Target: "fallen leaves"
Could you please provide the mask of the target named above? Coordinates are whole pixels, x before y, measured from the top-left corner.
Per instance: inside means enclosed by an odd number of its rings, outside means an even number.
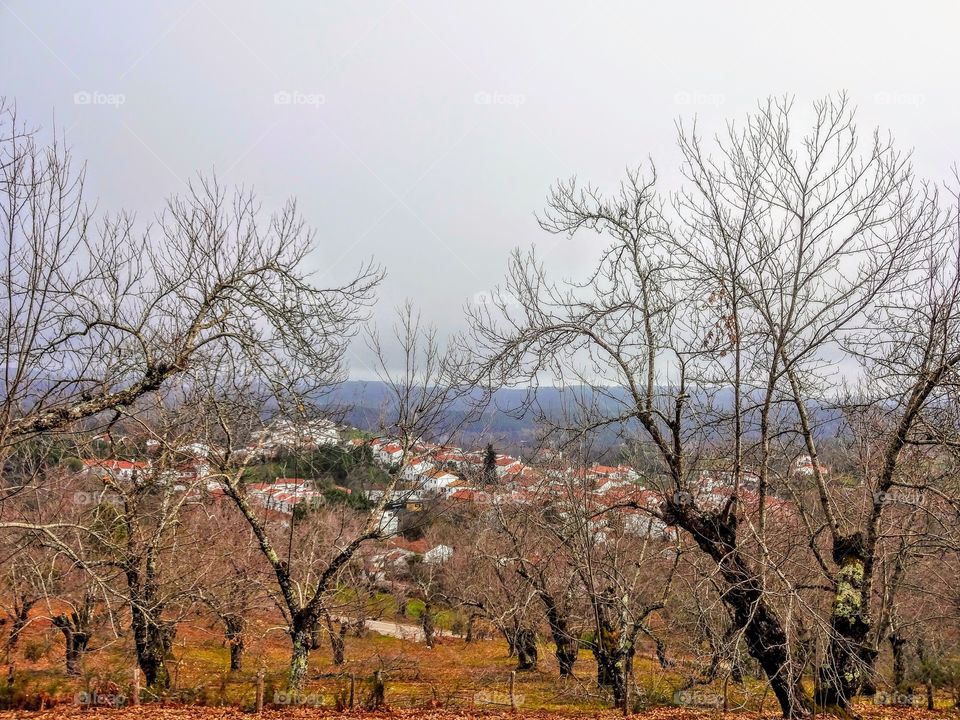
[[[432,708],[409,708],[374,712],[362,711],[340,712],[332,709],[305,707],[289,707],[277,709],[266,709],[259,717],[265,720],[332,720],[337,717],[356,720],[585,720],[589,718],[622,718],[621,713],[614,711],[583,713],[560,713],[541,711],[520,712]],[[74,718],[86,720],[251,720],[252,714],[239,708],[153,705],[117,708],[87,708],[77,705],[60,705],[48,710],[36,712],[0,711],[0,720],[59,720],[63,718]],[[763,720],[777,716],[752,712],[721,713],[714,711],[672,707],[658,707],[633,715],[638,720]],[[913,708],[867,705],[856,708],[864,720],[930,720],[956,716],[956,710],[930,711]]]

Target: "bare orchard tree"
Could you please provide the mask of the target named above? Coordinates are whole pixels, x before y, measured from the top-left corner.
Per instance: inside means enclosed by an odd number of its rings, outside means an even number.
[[[45,589],[46,564],[36,549],[29,546],[29,538],[20,538],[16,546],[3,549],[8,558],[2,578],[2,586],[4,597],[3,609],[6,615],[2,623],[8,627],[8,634],[5,644],[5,655],[9,659],[11,652],[16,649],[25,629],[31,621],[31,612],[45,597]]]
[[[402,449],[401,459],[391,469],[386,485],[379,489],[379,496],[368,510],[348,514],[331,526],[339,529],[301,570],[310,572],[309,582],[297,574],[289,559],[284,559],[282,548],[294,546],[290,538],[281,538],[259,514],[242,485],[244,459],[238,466],[235,454],[229,451],[223,458],[217,475],[224,489],[252,530],[261,551],[273,570],[278,591],[278,605],[284,614],[292,645],[289,686],[299,691],[305,679],[312,635],[317,624],[328,616],[328,592],[335,588],[340,574],[364,543],[388,536],[384,518],[415,445],[427,435],[444,431],[450,404],[465,392],[455,381],[456,356],[441,347],[434,329],[422,325],[418,314],[408,305],[400,310],[394,331],[400,366],[396,370],[377,332],[370,333],[370,346],[378,359],[379,374],[390,391],[384,429],[396,438]],[[240,386],[234,365],[223,369],[218,383],[211,377],[208,411],[226,438],[225,446],[234,448],[236,417],[259,417],[260,408],[248,406],[254,395],[246,385],[239,394],[224,387],[223,378],[229,378],[234,390]],[[300,408],[310,401],[310,395],[299,394],[297,386],[282,386],[281,396],[297,397]],[[276,394],[277,388],[264,388],[265,393]],[[231,397],[233,405],[225,403],[225,397]]]
[[[267,569],[247,527],[237,524],[229,507],[211,498],[201,491],[202,507],[191,515],[203,534],[218,540],[202,548],[194,563],[203,567],[203,573],[196,584],[195,597],[213,616],[222,629],[225,643],[229,650],[229,668],[231,672],[241,671],[243,664],[244,652],[247,646],[250,618],[269,604],[265,591],[264,575]]]
[[[844,401],[852,435],[870,450],[861,455],[858,473],[863,491],[854,503],[832,480],[828,469],[820,460],[811,463],[818,499],[817,527],[826,531],[835,592],[830,619],[831,634],[826,659],[818,676],[819,694],[825,704],[846,708],[854,694],[873,687],[875,662],[884,638],[878,633],[896,617],[894,600],[909,547],[888,553],[884,548],[904,536],[943,537],[943,520],[949,525],[956,512],[960,495],[952,479],[954,464],[946,449],[960,437],[952,418],[960,354],[960,233],[955,225],[931,241],[917,267],[884,290],[875,308],[868,312],[864,326],[845,338],[844,347],[865,366],[865,375],[857,393]],[[807,405],[818,395],[806,375],[798,371],[791,379],[805,443],[811,458],[819,455],[821,438]],[[895,650],[902,646],[896,633],[891,638]],[[919,512],[927,529],[920,533]],[[914,512],[903,514],[904,506],[914,506]]]
[[[679,260],[691,264],[695,281],[712,290],[733,359],[727,370],[750,378],[741,347],[746,338],[768,388],[758,421],[768,428],[772,403],[790,399],[816,489],[819,511],[806,519],[813,535],[826,530],[830,543],[818,560],[834,567],[825,578],[835,589],[829,626],[830,644],[818,677],[818,701],[847,713],[853,694],[872,687],[872,670],[878,649],[871,641],[872,578],[885,496],[895,486],[899,453],[928,405],[934,404],[960,358],[956,342],[957,242],[947,223],[953,215],[940,210],[937,194],[914,180],[907,155],[897,151],[890,140],[875,133],[862,150],[845,96],[814,104],[813,129],[795,149],[790,140],[791,104],[771,101],[737,133],[731,133],[719,161],[706,154],[694,132],[681,132],[686,174],[695,188],[678,202],[686,221],[678,243],[672,246]],[[877,466],[864,469],[873,509],[863,523],[844,516],[819,451],[825,412],[842,392],[843,377],[829,369],[840,358],[866,367],[865,386],[872,389],[847,404],[900,409],[898,420],[888,424],[889,441]],[[759,446],[760,492],[766,494],[770,473],[767,446]],[[761,429],[762,443],[770,436]]]
[[[472,634],[472,624],[478,619],[483,619],[504,637],[507,643],[508,657],[517,657],[517,670],[531,670],[537,667],[538,658],[536,634],[541,615],[536,595],[530,584],[517,572],[520,565],[517,554],[498,529],[496,521],[486,511],[457,513],[454,522],[464,529],[462,536],[467,540],[456,545],[453,556],[445,565],[448,604],[464,609],[470,617],[468,628]]]
[[[66,428],[79,421],[130,405],[211,356],[243,356],[262,378],[306,378],[335,375],[352,328],[382,275],[369,264],[345,284],[327,288],[314,284],[302,266],[316,243],[292,200],[276,213],[265,216],[255,195],[248,190],[227,191],[214,179],[199,179],[181,196],[172,197],[149,229],[138,233],[131,215],[91,217],[84,203],[84,170],[74,166],[70,153],[57,140],[46,147],[19,119],[14,106],[0,103],[0,227],[3,234],[0,270],[3,394],[0,398],[0,450],[40,433]]]
[[[740,127],[732,124],[713,155],[704,150],[696,131],[679,130],[688,184],[671,208],[658,197],[653,180],[633,171],[612,198],[572,181],[556,186],[540,224],[548,232],[574,234],[586,228],[610,239],[596,270],[580,284],[551,283],[535,255],[514,254],[507,285],[492,304],[472,310],[472,336],[488,383],[533,382],[546,377],[590,389],[586,428],[633,426],[659,466],[661,501],[655,512],[662,521],[685,530],[716,566],[725,584],[723,594],[750,653],[764,669],[785,716],[807,715],[813,707],[801,683],[803,661],[796,653],[796,636],[776,598],[796,598],[794,584],[767,552],[770,480],[788,475],[787,457],[774,451],[783,426],[804,414],[813,378],[837,359],[840,340],[879,304],[878,298],[914,266],[941,224],[935,198],[914,182],[907,159],[876,133],[862,150],[845,97],[814,104],[812,128],[804,137],[791,133],[792,103],[767,102]],[[697,503],[696,488],[708,457],[734,490],[718,508]],[[757,488],[757,518],[745,524],[740,507],[747,476]],[[717,438],[730,448],[717,458]]]
[[[166,664],[178,622],[186,608],[187,591],[191,578],[190,566],[182,562],[198,540],[182,517],[186,494],[177,491],[171,477],[176,463],[162,455],[148,468],[145,463],[113,458],[98,458],[72,476],[54,484],[52,479],[7,506],[7,528],[39,551],[58,555],[89,574],[97,588],[122,601],[129,612],[135,657],[148,685],[159,693],[169,686],[169,675]],[[71,492],[71,480],[81,483],[85,489]],[[76,627],[83,618],[78,615]]]
[[[257,387],[273,387],[276,402],[287,403],[342,376],[345,348],[382,274],[369,264],[344,285],[316,285],[302,265],[316,243],[293,201],[267,217],[252,191],[227,191],[214,179],[199,179],[183,195],[171,198],[152,226],[139,233],[130,215],[105,216],[94,222],[83,202],[84,173],[73,166],[70,154],[57,140],[47,147],[19,121],[14,107],[5,105],[0,112],[0,208],[3,255],[0,272],[0,322],[5,328],[2,363],[4,376],[0,410],[0,450],[3,456],[44,433],[76,429],[79,422],[111,422],[122,416],[135,417],[149,397],[165,397],[174,377],[188,390],[212,367],[244,366],[245,380]],[[157,552],[167,550],[182,502],[153,471],[138,473],[135,482],[116,488],[123,510],[113,519],[124,532],[128,546],[115,561],[124,565],[133,610],[138,657],[150,682],[164,686],[163,656],[169,633],[161,618],[164,601],[155,594]],[[80,545],[113,544],[88,525],[41,524],[24,517],[7,518],[8,506],[1,506],[0,527],[20,532],[34,530],[84,563]],[[152,503],[150,529],[141,526],[139,510]]]
[[[528,503],[505,504],[497,502],[490,511],[495,527],[507,541],[511,563],[517,574],[537,597],[543,609],[554,645],[560,677],[571,677],[579,654],[582,631],[586,626],[582,579],[576,558],[569,552],[570,528],[554,522],[556,510],[551,505],[551,497],[543,497]]]
[[[472,341],[481,353],[488,382],[495,385],[517,382],[536,383],[542,375],[551,375],[564,384],[590,388],[604,402],[596,404],[604,412],[587,423],[594,429],[635,420],[659,460],[656,476],[662,502],[657,512],[663,522],[683,528],[715,563],[725,583],[724,597],[744,630],[750,651],[762,664],[785,715],[804,715],[810,705],[800,682],[799,667],[794,663],[784,622],[764,588],[760,569],[741,549],[737,536],[737,508],[733,500],[718,511],[689,502],[699,453],[699,435],[690,425],[703,415],[686,377],[691,365],[703,352],[698,341],[685,341],[682,336],[683,298],[671,284],[667,267],[659,264],[649,248],[665,229],[651,218],[652,187],[634,177],[623,190],[622,200],[610,208],[597,196],[579,196],[574,187],[559,188],[553,199],[557,213],[568,213],[560,228],[593,227],[595,214],[603,218],[595,223],[612,230],[614,242],[585,288],[553,285],[534,256],[514,255],[507,289],[494,303],[474,312]]]

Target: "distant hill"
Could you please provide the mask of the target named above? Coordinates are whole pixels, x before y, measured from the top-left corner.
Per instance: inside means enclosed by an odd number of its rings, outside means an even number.
[[[565,407],[573,406],[576,398],[587,400],[608,415],[622,413],[629,394],[625,388],[609,387],[600,392],[582,387],[541,387],[532,392],[522,389],[502,389],[495,392],[490,403],[479,409],[475,406],[481,394],[455,402],[448,410],[445,425],[459,430],[454,440],[465,446],[478,446],[492,440],[500,448],[517,450],[534,447],[538,436],[537,416],[542,414],[554,418],[561,418]],[[381,418],[388,417],[392,397],[388,387],[380,381],[348,381],[332,390],[324,400],[332,412],[339,413],[345,422],[363,430],[375,432],[382,426]],[[699,420],[708,420],[711,414],[721,415],[732,406],[732,393],[727,389],[716,392],[699,391],[694,401],[701,412]],[[603,431],[597,439],[598,451],[619,446],[623,436],[637,437],[641,435],[634,420]],[[823,433],[835,433],[839,427],[839,412],[823,407],[813,413]],[[784,421],[794,422],[793,411],[788,402],[777,407]],[[537,410],[525,409],[532,400]],[[723,427],[717,427],[717,433],[725,432]]]

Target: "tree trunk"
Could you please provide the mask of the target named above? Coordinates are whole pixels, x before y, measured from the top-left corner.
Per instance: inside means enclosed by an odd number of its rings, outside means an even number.
[[[592,646],[592,650],[597,663],[597,683],[599,687],[607,689],[612,693],[614,706],[620,708],[624,705],[626,694],[625,671],[625,654],[622,650],[621,643],[621,634],[609,621],[600,608],[600,620]]]
[[[546,606],[548,623],[555,646],[555,654],[559,667],[560,677],[568,677],[573,675],[573,667],[578,657],[579,645],[579,639],[570,633],[567,619],[565,615],[559,611],[552,597],[544,597],[540,594]]]
[[[538,658],[538,653],[535,632],[529,628],[522,628],[518,630],[515,641],[518,662],[517,665],[517,671],[528,671],[536,669]]]
[[[819,668],[817,676],[817,699],[822,706],[837,709],[845,714],[849,714],[852,698],[866,686],[872,686],[872,672],[877,652],[869,647],[868,634],[870,629],[869,608],[864,593],[866,554],[862,534],[856,533],[835,541],[833,551],[833,558],[839,569],[836,576],[836,588],[831,615],[831,635],[824,664]]]
[[[155,581],[155,569],[152,555],[148,553],[143,574],[135,561],[125,568],[131,614],[131,624],[134,635],[136,658],[148,687],[162,691],[169,687],[170,677],[165,663],[171,649],[176,632],[176,624],[161,620],[164,608],[162,603],[157,601],[158,590]]]
[[[302,689],[307,673],[311,639],[311,628],[295,621],[291,634],[292,648],[288,680],[289,690],[298,692]]]
[[[508,645],[508,657],[515,657],[517,652],[516,641],[516,637],[518,630],[516,629],[509,630],[505,626],[501,626],[500,629]]]
[[[622,661],[615,652],[607,652],[598,648],[593,651],[597,662],[597,682],[599,686],[607,689],[612,693],[614,706],[618,708],[622,708],[626,694],[625,674]]]
[[[423,631],[426,647],[432,648],[434,644],[434,623],[432,603],[426,600],[421,616],[421,626]]]
[[[27,623],[29,617],[29,613],[36,601],[26,601],[21,604],[15,605],[14,612],[13,621],[11,625],[11,632],[7,644],[8,650],[14,650],[18,644],[21,634]]]
[[[165,662],[170,652],[176,631],[175,626],[171,623],[155,621],[140,611],[134,614],[140,617],[134,623],[135,644],[138,664],[143,673],[147,686],[159,690],[166,690],[170,683],[170,677]]]
[[[934,688],[933,675],[934,671],[933,664],[933,659],[928,657],[925,644],[925,640],[921,637],[916,639],[916,650],[922,674],[922,679],[926,690],[927,706],[928,710],[934,710]]]
[[[310,632],[310,649],[313,651],[322,649],[322,627],[319,622],[313,625]]]
[[[242,662],[244,647],[244,637],[245,621],[242,616],[234,614],[229,614],[224,618],[225,628],[225,637],[230,648],[230,670],[235,672],[242,669]]]
[[[328,613],[326,617],[327,628],[330,639],[332,654],[332,658],[335,665],[339,666],[343,664],[345,660],[345,639],[348,628],[348,624],[342,620],[339,624],[339,631],[335,631],[333,621]]]
[[[372,710],[377,710],[385,706],[385,686],[381,670],[374,671],[372,686],[371,695],[367,704],[367,709]]]
[[[66,671],[68,675],[77,676],[81,675],[81,659],[87,648],[90,637],[86,629],[81,626],[80,618],[74,612],[71,617],[64,614],[52,618],[52,624],[61,630],[65,639],[65,655]]]
[[[740,552],[737,543],[735,514],[726,519],[719,513],[698,512],[687,507],[672,505],[670,509],[677,525],[689,532],[697,543],[715,562],[727,585],[723,599],[733,612],[736,625],[742,628],[747,649],[763,670],[785,717],[797,718],[810,716],[812,704],[802,685],[802,665],[792,658],[787,634],[782,621],[765,596],[759,577]]]
[[[905,691],[906,671],[906,659],[907,639],[897,630],[895,630],[889,635],[888,640],[891,647],[893,662],[893,685],[896,692],[901,693]]]

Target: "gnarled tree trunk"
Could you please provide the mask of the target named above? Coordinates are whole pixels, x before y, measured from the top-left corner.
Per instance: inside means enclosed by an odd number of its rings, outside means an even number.
[[[781,619],[766,597],[760,579],[738,547],[736,536],[736,513],[696,511],[690,508],[671,505],[676,523],[690,533],[700,548],[714,560],[727,585],[723,599],[733,612],[735,625],[742,628],[748,652],[759,663],[777,699],[784,717],[807,717],[812,712],[812,703],[802,685],[802,664],[792,658],[788,637]]]
[[[66,670],[69,675],[76,676],[82,674],[80,665],[83,655],[87,649],[91,634],[90,626],[93,614],[94,600],[93,596],[89,593],[85,596],[83,605],[69,614],[63,613],[52,618],[52,624],[63,632],[65,640],[65,654]]]
[[[568,677],[573,675],[573,667],[578,657],[579,645],[579,638],[571,634],[567,617],[558,607],[553,597],[548,592],[540,592],[539,594],[546,610],[547,620],[555,646],[555,654],[559,667],[560,677]]]
[[[245,624],[245,620],[241,614],[229,613],[223,617],[225,628],[225,637],[228,643],[230,650],[230,671],[238,671],[242,669],[242,661],[245,643],[244,636]]]
[[[856,533],[834,541],[833,558],[839,569],[835,577],[836,587],[831,614],[831,632],[824,664],[819,668],[817,676],[817,700],[824,707],[837,709],[846,713],[853,698],[865,687],[873,685],[872,673],[877,651],[869,645],[868,636],[870,625],[868,600],[865,596],[867,556],[862,534]]]
[[[538,653],[535,632],[529,628],[520,628],[517,632],[514,640],[517,658],[517,670],[522,671],[534,670],[538,662]]]

